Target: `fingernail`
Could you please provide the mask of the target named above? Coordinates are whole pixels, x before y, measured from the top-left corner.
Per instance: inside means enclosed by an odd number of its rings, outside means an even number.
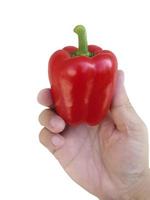
[[[55,131],[62,131],[63,130],[65,126],[65,122],[62,120],[64,119],[62,119],[58,116],[53,116],[49,123],[52,130]]]
[[[64,143],[64,139],[62,137],[58,136],[54,135],[56,136],[53,136],[51,140],[52,144],[58,147],[58,146],[62,146]]]

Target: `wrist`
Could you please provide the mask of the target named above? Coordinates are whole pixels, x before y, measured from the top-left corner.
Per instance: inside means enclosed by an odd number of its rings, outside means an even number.
[[[131,192],[131,198],[128,200],[149,200],[150,194],[150,168],[141,179],[140,183],[138,184],[134,190],[134,191]]]
[[[147,169],[145,173],[140,175],[142,176],[139,178],[138,179],[135,184],[131,185],[130,186],[126,192],[117,199],[115,200],[149,200],[150,194],[150,169]]]
[[[111,200],[109,199],[118,200],[149,200],[150,194],[150,169],[148,169],[137,181],[136,183],[127,188],[123,191],[118,190],[116,195],[113,194],[114,196],[110,198],[111,197],[104,197],[99,199],[100,200],[102,198],[102,199],[103,200]]]

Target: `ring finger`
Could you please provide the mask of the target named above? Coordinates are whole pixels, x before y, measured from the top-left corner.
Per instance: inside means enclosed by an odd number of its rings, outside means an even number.
[[[65,127],[65,123],[63,119],[55,113],[49,109],[45,109],[44,112],[43,110],[39,116],[39,120],[40,124],[44,126],[49,130],[54,133],[59,133],[63,131]]]

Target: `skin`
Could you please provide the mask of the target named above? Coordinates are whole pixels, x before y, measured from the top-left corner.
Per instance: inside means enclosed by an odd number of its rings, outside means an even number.
[[[93,127],[83,124],[71,127],[71,126],[66,125],[62,118],[55,113],[51,108],[53,104],[51,98],[49,89],[44,89],[39,93],[38,98],[39,103],[47,107],[39,116],[39,121],[44,127],[41,131],[39,137],[40,141],[56,158],[69,176],[76,182],[92,194],[103,200],[117,200],[148,199],[150,183],[150,173],[148,155],[148,131],[143,121],[137,114],[129,101],[124,85],[124,74],[122,71],[118,71],[118,76],[116,88],[111,107],[109,112],[105,119],[99,124]]]

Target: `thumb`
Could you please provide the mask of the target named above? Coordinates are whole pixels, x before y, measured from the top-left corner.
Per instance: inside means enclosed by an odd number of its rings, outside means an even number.
[[[120,70],[119,69],[117,76],[116,90],[115,91],[111,107],[111,111],[112,117],[116,126],[116,128],[120,131],[125,132],[141,130],[143,128],[144,124],[140,118],[137,114],[130,102],[125,89],[124,84],[124,72]]]

